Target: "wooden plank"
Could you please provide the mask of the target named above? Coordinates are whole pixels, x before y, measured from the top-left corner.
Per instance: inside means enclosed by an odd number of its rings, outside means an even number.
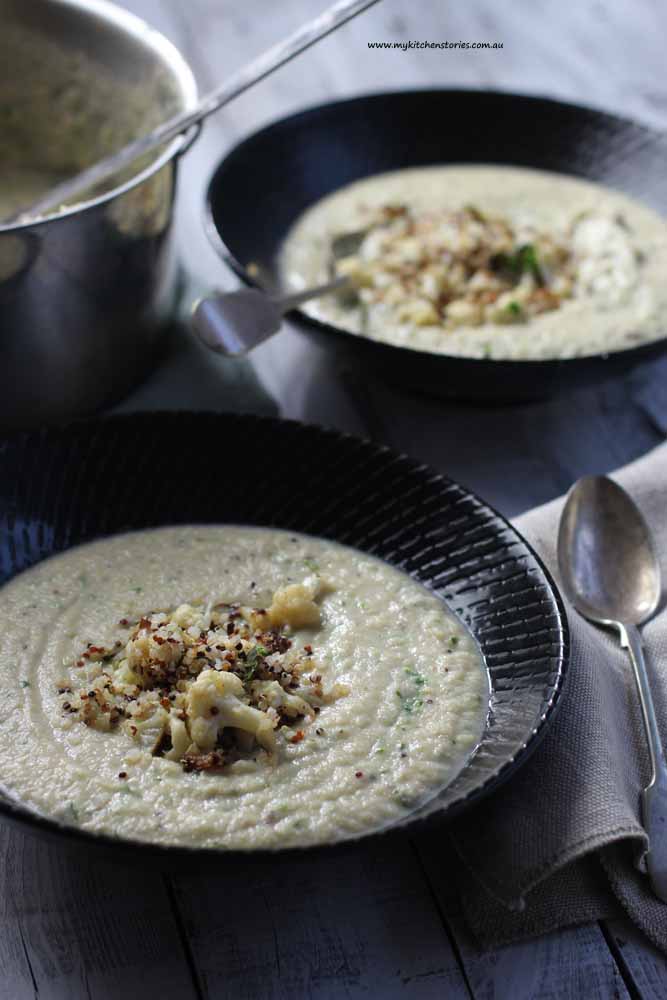
[[[442,860],[442,840],[434,832],[417,837],[412,844],[447,924],[470,989],[476,1000],[577,1000],[584,997],[588,1000],[605,1000],[638,996],[633,975],[628,965],[617,962],[600,927],[595,923],[565,929],[501,947],[481,951],[474,940],[465,922],[452,871]]]
[[[76,854],[63,852],[59,847],[5,828],[0,831],[0,891],[2,927],[0,998],[8,1000],[39,996],[40,1000],[72,1000],[79,997],[100,1000],[123,996],[123,1000],[144,1000],[148,996],[169,1000],[196,1000],[197,996],[161,874],[78,858]]]
[[[459,918],[450,922],[475,1000],[582,1000],[623,1000],[630,997],[621,973],[608,948],[600,928],[594,923],[545,935],[540,938],[481,953],[471,941]]]
[[[302,997],[323,1000],[368,996],[386,999],[466,998],[470,996],[446,933],[408,844],[377,844],[372,849],[359,847],[334,856],[305,855],[301,858],[234,864],[207,875],[176,879],[174,885],[204,995],[217,1000],[295,1000]]]
[[[667,957],[660,951],[626,919],[602,922],[602,929],[616,957],[617,963],[627,976],[631,977],[639,996],[644,1000],[663,1000],[667,994]]]
[[[27,1000],[37,997],[36,985],[33,976],[22,928],[18,917],[16,896],[9,891],[10,886],[18,881],[20,874],[15,870],[17,859],[15,852],[9,850],[8,840],[10,836],[9,831],[0,829],[0,997],[4,1000]]]

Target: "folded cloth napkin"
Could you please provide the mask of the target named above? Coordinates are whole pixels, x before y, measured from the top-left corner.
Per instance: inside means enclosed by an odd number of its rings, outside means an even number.
[[[482,946],[489,947],[581,922],[613,916],[623,910],[658,947],[667,952],[667,906],[652,894],[643,864],[647,841],[641,824],[640,791],[649,781],[648,750],[630,663],[615,634],[590,624],[568,607],[572,643],[569,679],[559,712],[540,746],[515,776],[481,804],[467,812],[449,828],[454,848],[463,863],[457,870],[461,901],[469,926]],[[667,447],[665,443],[613,476],[632,495],[653,530],[665,581],[667,577]],[[641,628],[660,728],[667,744],[667,610],[663,603],[655,617]],[[515,524],[536,549],[558,582],[556,543],[562,498],[521,516]]]

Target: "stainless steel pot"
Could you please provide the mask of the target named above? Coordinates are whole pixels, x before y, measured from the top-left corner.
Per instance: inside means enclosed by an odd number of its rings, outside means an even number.
[[[173,302],[174,286],[170,233],[178,158],[192,139],[180,137],[112,188],[35,223],[0,228],[0,429],[34,426],[92,412],[122,395],[145,374],[157,350],[161,324]],[[12,196],[19,202],[29,184],[32,192],[93,162],[176,111],[196,104],[196,84],[188,66],[173,45],[141,20],[103,0],[0,0],[0,215]]]

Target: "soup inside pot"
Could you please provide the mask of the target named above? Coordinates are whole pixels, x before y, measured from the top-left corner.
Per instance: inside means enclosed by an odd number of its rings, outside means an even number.
[[[3,26],[0,43],[0,218],[10,216],[48,191],[52,186],[118,150],[182,108],[187,103],[182,83],[163,59],[140,41],[95,13],[69,4],[37,2],[27,5],[11,0],[0,0],[0,16]],[[77,198],[77,202],[86,201],[129,180],[160,154],[152,154],[98,189]]]

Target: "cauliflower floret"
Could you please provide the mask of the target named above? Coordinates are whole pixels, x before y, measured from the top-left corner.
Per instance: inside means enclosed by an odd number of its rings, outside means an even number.
[[[283,689],[277,681],[255,681],[251,686],[252,693],[257,699],[261,709],[265,711],[269,707],[282,712],[292,718],[314,714],[311,706],[302,698]]]
[[[320,624],[320,610],[314,599],[320,591],[318,578],[312,577],[300,584],[292,584],[278,590],[274,593],[272,603],[267,612],[270,624],[275,627],[286,624],[295,629],[304,628],[317,628]]]
[[[463,324],[475,326],[481,324],[483,316],[481,307],[478,303],[462,299],[457,299],[450,302],[446,308],[446,319],[454,322],[458,324]]]
[[[135,741],[150,752],[154,753],[162,741],[169,719],[168,714],[163,707],[159,707],[149,716],[143,720],[133,717],[125,722],[125,727]]]
[[[336,264],[337,271],[340,275],[349,277],[355,286],[360,287],[372,287],[373,283],[373,279],[372,275],[362,261],[357,257],[348,257],[339,259]]]
[[[203,671],[191,686],[187,694],[188,712],[192,740],[201,751],[209,751],[214,748],[221,728],[232,727],[252,733],[258,743],[268,751],[273,751],[275,747],[275,737],[271,720],[263,713],[241,701],[245,694],[242,680],[234,674],[209,669]]]
[[[114,686],[123,693],[132,694],[134,688],[141,685],[141,677],[130,668],[127,659],[124,659],[119,662],[114,674]]]
[[[432,303],[424,299],[413,299],[406,302],[397,309],[397,316],[400,322],[409,323],[413,323],[418,326],[424,326],[436,324],[439,320],[439,316],[438,312]]]
[[[170,750],[164,754],[164,758],[175,761],[180,761],[193,746],[193,742],[191,738],[185,722],[179,716],[174,709],[169,713],[168,724],[172,746]]]
[[[201,610],[188,604],[181,604],[171,615],[171,621],[184,630],[196,625],[199,630],[208,630],[210,623],[210,617],[203,614]]]
[[[188,752],[193,745],[193,742],[188,731],[186,724],[180,717],[176,710],[172,709],[169,715],[169,724],[172,747],[164,756],[168,759],[176,761],[180,761]]]

